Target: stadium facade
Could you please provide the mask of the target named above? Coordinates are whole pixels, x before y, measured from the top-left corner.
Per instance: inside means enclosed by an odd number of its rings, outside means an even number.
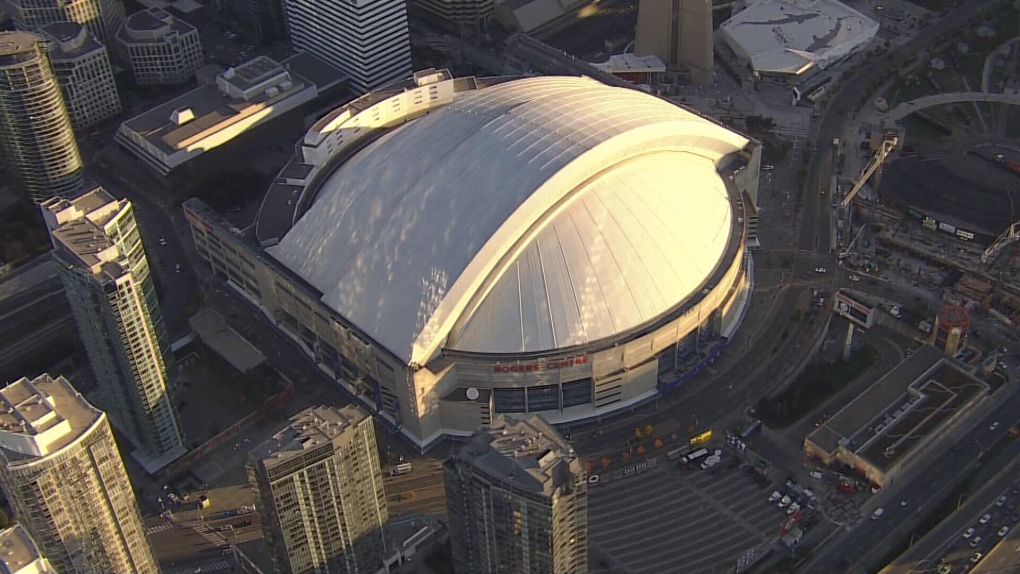
[[[605,85],[585,77],[453,78],[445,71],[426,70],[405,83],[366,95],[324,116],[306,134],[264,198],[253,237],[246,237],[197,199],[184,203],[198,252],[337,380],[422,449],[445,435],[467,436],[502,413],[534,413],[557,425],[601,417],[655,397],[706,354],[709,344],[724,345],[740,323],[753,286],[753,266],[746,249],[749,223],[754,221],[760,145],[709,119],[642,92]]]

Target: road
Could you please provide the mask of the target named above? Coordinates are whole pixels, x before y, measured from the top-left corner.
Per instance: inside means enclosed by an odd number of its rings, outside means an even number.
[[[868,514],[880,505],[884,505],[885,515],[878,521],[866,521],[851,532],[819,548],[810,561],[802,566],[802,572],[845,572],[849,560],[852,572],[869,572],[881,565],[880,561],[898,542],[910,536],[927,505],[938,504],[952,489],[953,480],[976,459],[976,454],[986,450],[1002,437],[1003,432],[993,433],[987,430],[991,421],[1014,420],[1020,407],[1020,394],[1010,387],[998,391],[1011,396],[996,396],[992,399],[1000,403],[984,420],[977,423],[956,442],[957,446],[937,458],[917,474],[917,478],[909,483],[886,488],[866,510]],[[901,492],[910,494],[916,500],[925,501],[922,506],[910,505],[901,508],[896,502],[903,496]],[[1007,457],[1014,457],[1020,454],[1020,440],[1011,444],[1003,454]]]

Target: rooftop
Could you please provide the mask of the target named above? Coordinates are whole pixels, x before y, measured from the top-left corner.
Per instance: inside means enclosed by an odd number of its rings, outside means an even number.
[[[6,460],[30,461],[52,454],[72,443],[92,427],[103,414],[84,399],[64,377],[54,379],[47,375],[41,375],[32,380],[23,378],[7,385],[0,392],[0,450]]]
[[[249,451],[249,463],[261,462],[267,470],[324,443],[339,443],[348,438],[361,423],[370,417],[368,412],[356,405],[349,405],[344,407],[320,406],[307,408],[290,418],[290,424],[279,431],[270,439]]]
[[[25,52],[30,52],[34,51],[37,45],[42,39],[36,35],[31,33],[18,31],[16,32],[0,32],[0,57],[16,55]],[[0,67],[7,63],[0,61]]]
[[[315,90],[315,86],[302,77],[285,69],[276,62],[264,56],[260,56],[243,64],[226,70],[217,76],[216,85],[203,85],[124,122],[120,128],[135,133],[150,145],[169,155],[175,152],[205,145],[204,141],[240,121],[263,111],[271,111],[273,106],[309,89]]]
[[[73,58],[104,48],[101,44],[93,38],[83,26],[74,22],[54,22],[44,26],[38,31],[52,41],[48,51],[51,61],[56,61],[65,58]]]
[[[755,70],[766,72],[799,73],[818,63],[823,68],[829,59],[841,57],[851,48],[870,41],[878,31],[880,24],[837,0],[758,0],[722,24],[720,29],[729,42],[738,44],[750,59]]]
[[[577,472],[582,472],[579,460],[569,445],[555,429],[536,415],[519,420],[503,415],[488,428],[480,429],[460,450],[454,457],[494,480],[507,482],[516,490],[549,496],[564,484],[573,484]]]
[[[183,34],[196,30],[193,26],[186,22],[173,16],[167,11],[157,7],[152,7],[129,15],[121,28],[117,33],[117,40],[126,43],[148,43],[162,38],[172,33]]]
[[[241,373],[247,373],[266,362],[266,357],[248,341],[233,329],[227,325],[225,319],[214,310],[206,308],[193,316],[189,319],[189,324],[192,330],[201,340],[206,345],[223,358]]]
[[[339,153],[355,153],[324,179],[313,204],[269,253],[324,295],[321,300],[399,358],[423,365],[432,360],[442,348],[479,353],[545,352],[604,340],[657,320],[700,292],[720,262],[732,237],[732,204],[718,165],[750,143],[743,136],[665,101],[635,90],[610,87],[586,77],[539,77],[511,80],[488,88],[457,93],[452,103],[374,137],[368,136]]]
[[[989,386],[965,372],[937,349],[929,345],[924,345],[890,371],[809,435],[807,439],[827,452],[834,453],[841,446],[880,467],[887,468],[905,455],[913,446],[926,438],[957,410],[967,404]]]
[[[657,55],[640,56],[630,53],[611,55],[606,62],[592,64],[594,67],[613,74],[620,73],[647,73],[664,72],[666,68],[665,65]]]
[[[127,200],[116,200],[103,187],[98,187],[71,200],[60,198],[55,198],[43,204],[44,214],[50,226],[52,238],[62,247],[64,251],[72,256],[83,266],[97,272],[104,271],[112,277],[119,277],[122,273],[116,263],[122,255],[115,244],[103,229],[104,225],[128,207]]]
[[[44,560],[35,542],[24,528],[18,524],[14,526],[0,531],[0,574],[54,574],[48,563],[40,563]]]

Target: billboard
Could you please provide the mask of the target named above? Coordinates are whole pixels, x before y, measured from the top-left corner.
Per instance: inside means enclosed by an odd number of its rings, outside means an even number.
[[[940,231],[949,234],[962,241],[971,241],[975,239],[975,233],[964,229],[952,224],[939,220],[932,216],[924,213],[915,207],[908,207],[908,215],[921,221],[923,227],[932,231]]]
[[[865,328],[869,328],[873,325],[875,316],[876,308],[853,296],[851,292],[845,290],[841,290],[837,292],[833,311],[837,314],[844,317],[858,325]]]

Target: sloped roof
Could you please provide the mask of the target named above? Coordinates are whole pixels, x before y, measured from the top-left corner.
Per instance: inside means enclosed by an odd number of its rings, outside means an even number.
[[[547,350],[602,339],[659,317],[697,291],[717,265],[730,239],[732,211],[715,163],[749,143],[742,136],[650,95],[575,77],[544,77],[516,80],[461,95],[451,104],[383,135],[336,170],[323,185],[314,204],[270,253],[324,294],[321,300],[395,354],[423,365],[445,347],[469,351],[504,353]]]

